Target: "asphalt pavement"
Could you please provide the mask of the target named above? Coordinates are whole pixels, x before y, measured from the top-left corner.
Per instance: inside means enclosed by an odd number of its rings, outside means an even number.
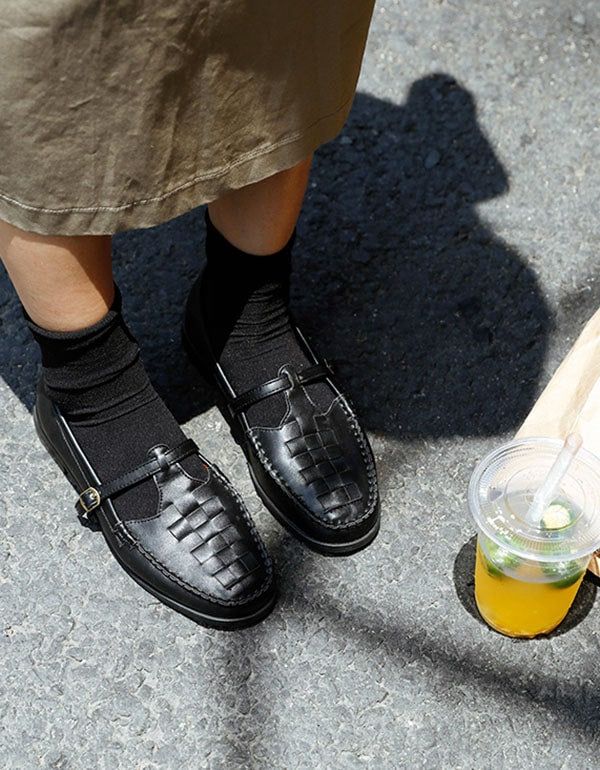
[[[586,581],[565,624],[549,638],[517,642],[489,630],[477,615],[473,598],[473,528],[465,509],[465,489],[476,460],[513,435],[583,324],[600,303],[598,252],[600,248],[600,5],[594,0],[479,0],[379,0],[376,9],[357,97],[344,133],[319,150],[300,226],[292,281],[295,314],[322,354],[334,360],[374,444],[381,482],[383,517],[381,533],[371,547],[354,557],[333,559],[313,555],[285,534],[261,506],[252,488],[241,452],[180,348],[178,330],[183,297],[202,260],[203,220],[199,210],[152,230],[121,234],[115,241],[115,265],[130,320],[155,383],[191,437],[222,467],[244,495],[276,562],[282,591],[279,605],[264,624],[235,634],[204,630],[155,601],[121,571],[98,534],[81,527],[73,511],[73,492],[35,438],[30,415],[38,360],[6,276],[0,277],[0,763],[3,768],[85,769],[274,768],[596,768],[600,754],[600,604],[595,583]]]

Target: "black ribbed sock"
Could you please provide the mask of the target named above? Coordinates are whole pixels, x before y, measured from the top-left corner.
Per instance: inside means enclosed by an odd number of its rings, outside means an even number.
[[[278,376],[281,365],[290,364],[300,370],[312,364],[301,348],[292,326],[289,308],[289,289],[292,247],[295,239],[295,232],[285,246],[276,253],[266,256],[249,254],[233,246],[211,222],[206,210],[206,250],[207,264],[192,299],[201,304],[212,346],[221,366],[238,394]],[[282,394],[277,394],[251,407],[246,414],[251,425],[277,426],[285,413],[285,400]],[[327,409],[332,402],[333,392],[324,382],[307,386],[308,395],[321,410]]]
[[[146,460],[148,450],[159,443],[174,447],[186,438],[176,421],[151,384],[141,361],[138,347],[121,314],[121,297],[117,288],[113,305],[105,317],[92,326],[73,332],[52,332],[38,326],[26,316],[28,325],[41,350],[44,384],[48,396],[57,404],[101,481],[108,481]],[[150,516],[155,513],[158,499],[154,483],[151,478],[114,498],[115,507],[124,520]],[[198,457],[192,455],[181,462],[190,475],[202,480],[207,477],[205,469]]]

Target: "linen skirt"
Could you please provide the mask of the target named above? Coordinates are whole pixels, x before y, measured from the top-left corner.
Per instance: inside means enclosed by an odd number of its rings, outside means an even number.
[[[4,0],[0,20],[0,218],[21,228],[44,234],[102,234],[155,225],[226,193],[292,166],[340,132],[351,106],[375,0],[76,0]]]

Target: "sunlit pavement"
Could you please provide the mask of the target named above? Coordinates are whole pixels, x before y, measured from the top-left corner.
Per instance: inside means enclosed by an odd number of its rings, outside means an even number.
[[[483,625],[472,604],[473,529],[465,510],[465,489],[472,466],[489,450],[512,435],[584,323],[600,303],[598,283],[600,131],[600,9],[594,0],[498,2],[387,0],[378,3],[362,76],[351,119],[341,137],[319,151],[297,244],[293,292],[295,314],[322,354],[334,361],[373,441],[380,473],[383,509],[382,533],[369,549],[353,557],[333,560],[311,554],[290,538],[258,504],[240,452],[179,346],[180,307],[200,260],[204,224],[200,210],[154,230],[121,235],[115,242],[115,263],[127,310],[153,378],[189,434],[229,474],[246,498],[277,564],[282,596],[274,613],[259,627],[232,634],[204,630],[159,604],[118,569],[100,534],[81,528],[73,509],[74,493],[35,439],[30,415],[37,360],[6,277],[0,282],[0,608],[1,612],[0,761],[3,768],[311,768],[595,768],[600,754],[599,603],[594,585],[586,582],[566,624],[551,638],[523,642],[503,638]]]

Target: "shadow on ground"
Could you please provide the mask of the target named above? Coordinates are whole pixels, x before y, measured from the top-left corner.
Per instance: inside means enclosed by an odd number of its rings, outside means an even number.
[[[367,96],[360,96],[341,140],[322,149],[304,219],[304,233],[295,286],[299,313],[308,331],[319,341],[324,354],[340,360],[342,371],[350,382],[352,395],[371,429],[397,437],[491,435],[517,428],[533,403],[552,319],[535,277],[516,250],[498,238],[477,213],[476,206],[508,191],[509,178],[479,125],[472,96],[449,76],[433,75],[414,83],[405,105],[398,108]]]
[[[516,250],[498,238],[477,213],[476,205],[508,191],[508,177],[479,124],[471,94],[446,74],[436,74],[415,82],[404,105],[399,106],[359,93],[343,135],[319,150],[299,230],[293,284],[293,303],[297,317],[322,354],[338,363],[340,374],[369,429],[394,437],[493,435],[517,428],[533,403],[551,325],[550,314],[534,275]],[[212,399],[184,358],[179,342],[179,326],[185,293],[201,262],[203,222],[197,209],[160,227],[118,235],[114,243],[116,276],[125,294],[127,316],[140,340],[150,375],[180,421],[186,421],[212,405]],[[19,321],[17,303],[5,277],[0,284],[1,313],[13,336],[5,339],[1,375],[27,406],[32,408],[34,349]]]

